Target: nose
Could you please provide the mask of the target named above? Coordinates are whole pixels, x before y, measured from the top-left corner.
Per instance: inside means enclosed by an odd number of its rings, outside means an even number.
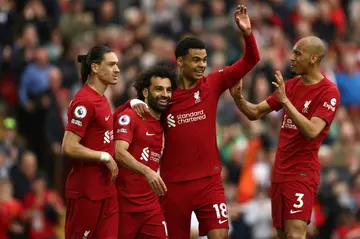
[[[290,59],[291,61],[295,61],[295,55],[296,54],[292,53]]]
[[[115,66],[114,71],[115,73],[119,73],[120,71],[119,67],[116,65]]]
[[[202,61],[200,61],[199,66],[205,68],[206,66],[206,61],[204,60]]]
[[[161,92],[161,96],[164,97],[168,98],[170,94],[169,93],[166,89]]]

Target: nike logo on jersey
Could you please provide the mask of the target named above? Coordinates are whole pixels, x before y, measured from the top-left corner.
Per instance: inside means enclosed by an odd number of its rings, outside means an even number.
[[[290,214],[293,214],[298,213],[304,211],[302,210],[292,210],[291,209]]]
[[[107,120],[111,117],[109,116],[107,116],[106,118],[105,116],[105,121],[109,121]]]
[[[147,136],[152,136],[156,134],[151,134],[147,132],[146,133]]]
[[[224,219],[226,220],[219,220],[219,224],[222,224],[228,221],[228,219]]]

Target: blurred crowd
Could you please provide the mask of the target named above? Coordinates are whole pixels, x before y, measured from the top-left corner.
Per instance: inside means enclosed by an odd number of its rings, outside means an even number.
[[[177,41],[184,37],[193,35],[202,39],[207,44],[208,62],[206,74],[233,63],[242,56],[244,45],[241,34],[234,24],[233,15],[236,4],[243,4],[247,6],[260,52],[261,62],[243,79],[246,98],[251,102],[257,103],[267,98],[274,90],[271,84],[275,70],[280,70],[287,79],[292,77],[289,68],[289,56],[295,42],[302,37],[313,35],[320,37],[327,43],[329,51],[322,65],[323,74],[337,84],[341,94],[341,104],[329,134],[319,152],[322,169],[321,183],[309,228],[309,238],[360,238],[360,54],[360,0],[354,0],[22,0],[0,0],[0,198],[0,238],[18,238],[49,239],[62,238],[61,222],[65,214],[64,185],[69,168],[68,160],[61,155],[61,142],[67,120],[67,107],[72,97],[81,86],[79,79],[79,66],[76,62],[76,54],[85,54],[94,44],[108,44],[119,56],[121,73],[118,84],[108,89],[106,93],[113,108],[136,96],[132,86],[133,79],[139,71],[159,62],[176,63],[173,52]],[[221,96],[218,109],[218,144],[224,166],[222,171],[231,223],[231,238],[244,238],[265,239],[273,237],[269,191],[270,174],[275,154],[282,112],[272,113],[260,121],[250,122],[237,109],[228,91]],[[196,218],[194,217],[192,237],[197,238]]]

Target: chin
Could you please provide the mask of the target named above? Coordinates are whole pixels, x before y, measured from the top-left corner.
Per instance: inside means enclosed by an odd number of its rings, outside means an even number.
[[[111,80],[113,81],[109,81],[109,85],[116,85],[118,81],[116,80]]]
[[[193,76],[193,80],[194,82],[197,81],[201,80],[202,76]]]
[[[291,72],[293,76],[297,76],[301,74],[299,73],[295,70],[291,70]]]
[[[165,106],[161,105],[158,104],[155,109],[156,112],[160,113],[164,112],[168,105]]]

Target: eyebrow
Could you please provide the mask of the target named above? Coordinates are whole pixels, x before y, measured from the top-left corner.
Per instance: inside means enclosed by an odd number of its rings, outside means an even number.
[[[199,56],[192,56],[192,59],[203,59]],[[207,55],[206,55],[202,58],[207,58]]]

